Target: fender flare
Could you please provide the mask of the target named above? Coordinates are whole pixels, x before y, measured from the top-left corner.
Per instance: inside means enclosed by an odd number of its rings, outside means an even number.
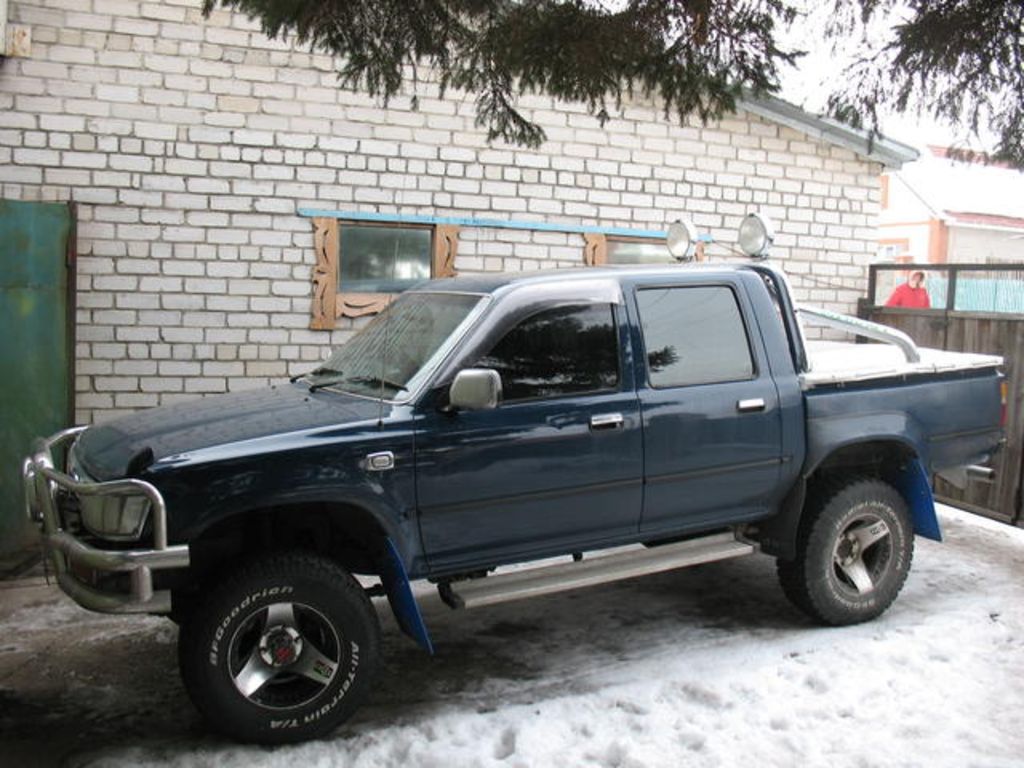
[[[936,541],[942,542],[942,534],[935,507],[934,499],[927,473],[920,459],[915,458],[904,466],[899,472],[892,476],[893,484],[904,498],[910,511],[915,534]]]
[[[434,647],[417,602],[399,552],[392,539],[389,537],[384,540],[384,547],[378,558],[378,571],[392,611],[401,630],[412,639],[430,655],[434,655]]]

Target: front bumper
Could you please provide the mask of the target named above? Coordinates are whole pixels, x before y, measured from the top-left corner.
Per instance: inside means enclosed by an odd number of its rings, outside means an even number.
[[[188,545],[167,546],[166,506],[160,492],[151,484],[140,480],[128,479],[105,482],[81,482],[54,467],[53,451],[69,445],[85,427],[75,427],[35,441],[31,455],[22,463],[27,512],[30,518],[41,526],[44,550],[53,566],[60,588],[84,608],[107,613],[168,613],[171,609],[170,591],[153,591],[153,570],[188,568],[190,560]],[[76,496],[103,495],[143,495],[149,500],[152,517],[152,549],[109,550],[93,547],[66,530],[58,503],[60,490]],[[84,572],[104,575],[127,573],[130,587],[125,591],[100,588],[75,575]]]

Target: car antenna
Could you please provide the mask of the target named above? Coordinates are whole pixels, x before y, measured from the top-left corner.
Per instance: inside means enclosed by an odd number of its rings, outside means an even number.
[[[390,327],[392,320],[392,314],[390,310],[390,299],[385,307],[387,314],[384,332],[384,347],[382,356],[379,380],[380,386],[378,416],[378,429],[382,426],[383,421],[384,399],[385,382],[387,375],[387,365],[390,349]],[[396,233],[390,269],[392,288],[396,279],[396,267],[399,244],[399,237]]]

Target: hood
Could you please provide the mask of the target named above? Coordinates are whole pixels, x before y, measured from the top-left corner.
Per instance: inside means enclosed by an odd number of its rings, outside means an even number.
[[[379,402],[333,392],[309,393],[307,385],[296,383],[268,389],[213,396],[142,411],[87,429],[78,440],[76,455],[84,470],[95,479],[102,481],[140,474],[154,462],[176,455],[253,439],[317,428],[324,428],[376,418],[380,407]]]

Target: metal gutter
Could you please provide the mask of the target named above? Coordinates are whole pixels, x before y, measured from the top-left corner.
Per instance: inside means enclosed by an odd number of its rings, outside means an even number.
[[[899,169],[904,164],[918,159],[921,153],[913,147],[882,136],[871,138],[868,131],[854,128],[831,118],[810,113],[797,106],[776,97],[767,96],[758,98],[741,98],[737,105],[740,109],[768,120],[784,125],[807,135],[850,150],[867,159],[882,163],[886,168]]]

